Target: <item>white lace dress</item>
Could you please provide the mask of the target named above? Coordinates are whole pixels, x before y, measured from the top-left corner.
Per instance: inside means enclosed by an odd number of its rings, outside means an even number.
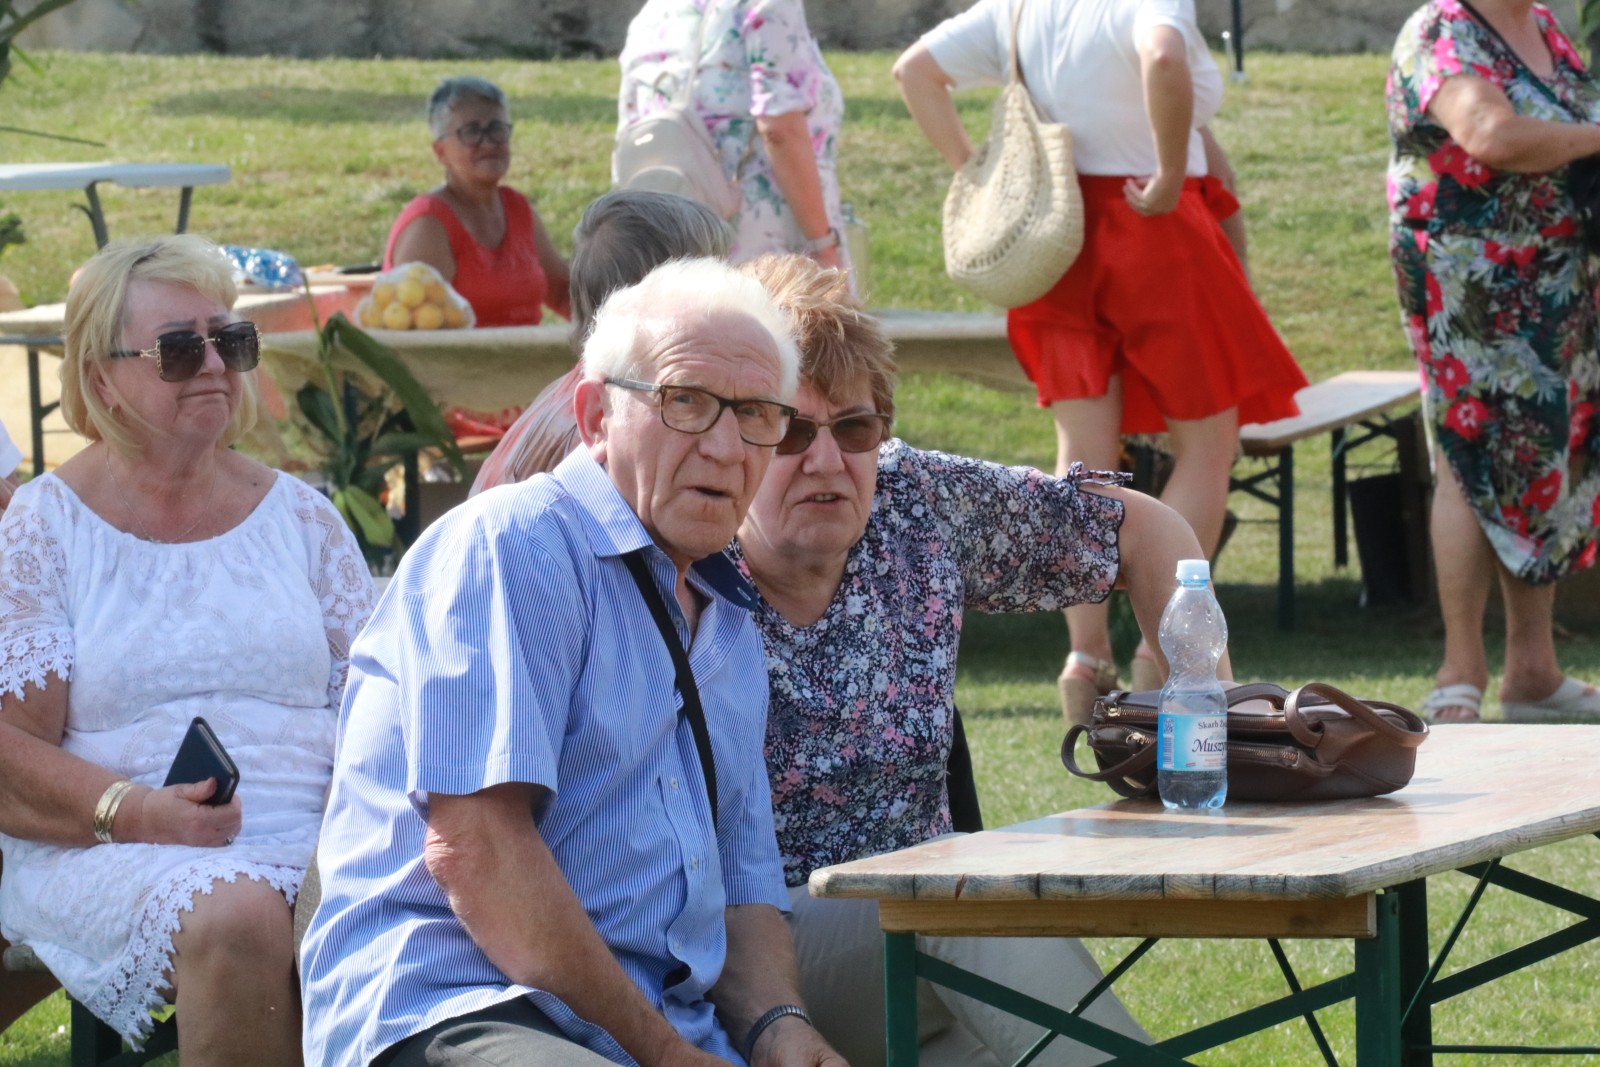
[[[281,473],[259,506],[237,527],[207,541],[174,545],[144,542],[105,523],[53,474],[24,485],[0,522],[0,690],[21,697],[24,685],[71,685],[63,748],[140,783],[159,787],[191,718],[203,714],[239,767],[243,826],[234,844],[223,849],[122,843],[73,849],[1,836],[0,930],[10,941],[28,944],[74,996],[125,1036],[137,1040],[149,1031],[148,1009],[162,1003],[173,935],[196,895],[242,875],[269,883],[292,902],[315,844],[331,768],[336,722],[352,641],[371,610],[372,584],[355,542],[330,502],[296,479]]]

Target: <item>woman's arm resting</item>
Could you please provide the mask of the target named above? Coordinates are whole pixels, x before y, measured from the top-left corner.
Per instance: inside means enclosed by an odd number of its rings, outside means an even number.
[[[410,222],[397,237],[393,249],[393,264],[397,266],[405,263],[422,262],[434,267],[447,282],[453,282],[456,271],[456,265],[445,228],[437,219],[427,216],[419,216]]]
[[[534,241],[539,262],[547,281],[545,302],[555,312],[565,318],[571,319],[569,264],[556,247],[536,209],[533,214]]]
[[[1157,639],[1161,616],[1176,587],[1176,565],[1179,560],[1206,558],[1195,534],[1180,514],[1154,498],[1136,491],[1112,487],[1085,486],[1083,490],[1115,498],[1123,502],[1125,510],[1119,537],[1120,563],[1118,586],[1127,590],[1141,631],[1165,673],[1167,665]],[[1218,676],[1225,680],[1232,680],[1231,663],[1226,653],[1218,668]]]
[[[1570,122],[1554,122],[1516,114],[1502,90],[1486,80],[1472,75],[1455,75],[1445,79],[1426,110],[1464,151],[1491,169],[1523,173],[1544,173],[1579,158],[1600,152],[1600,126]]]
[[[953,170],[958,170],[974,152],[974,148],[960,120],[951,93],[953,82],[920,40],[900,56],[892,69],[911,116],[930,142]]]
[[[10,693],[0,697],[0,833],[72,847],[88,847],[97,843],[93,833],[94,810],[102,794],[120,778],[115,772],[66,752],[60,746],[66,723],[68,683],[58,679],[43,687],[28,683],[20,700]],[[116,842],[180,843],[202,846],[221,846],[241,825],[240,799],[236,796],[226,806],[210,807],[202,803],[216,789],[214,780],[154,790],[137,785],[123,800],[111,829]]]

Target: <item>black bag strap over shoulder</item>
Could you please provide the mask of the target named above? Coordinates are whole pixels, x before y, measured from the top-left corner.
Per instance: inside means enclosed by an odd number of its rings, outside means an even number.
[[[622,558],[651,613],[653,619],[672,659],[676,673],[676,685],[682,699],[682,714],[688,719],[695,742],[705,781],[714,833],[718,828],[717,782],[709,734],[697,686],[685,651],[680,641],[663,598],[650,572],[645,548],[623,553]]]

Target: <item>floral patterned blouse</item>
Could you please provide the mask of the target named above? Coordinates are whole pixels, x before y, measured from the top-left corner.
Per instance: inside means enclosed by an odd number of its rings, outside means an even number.
[[[1066,478],[913,448],[896,439],[881,447],[872,513],[865,534],[850,551],[843,579],[824,617],[808,627],[794,627],[762,600],[753,613],[765,641],[770,690],[766,748],[778,841],[789,886],[802,885],[815,868],[910,846],[951,829],[945,782],[962,611],[1030,612],[1104,600],[1118,576],[1122,503],[1079,489],[1079,483],[1103,484],[1123,477],[1075,470]]]
[[[1388,175],[1392,257],[1406,329],[1423,377],[1425,410],[1438,445],[1500,560],[1522,581],[1545,584],[1594,561],[1600,512],[1600,359],[1597,355],[1596,298],[1600,270],[1581,245],[1564,167],[1547,173],[1496,172],[1465,152],[1426,110],[1447,77],[1479,76],[1503,91],[1518,114],[1561,123],[1600,118],[1600,90],[1546,7],[1532,6],[1555,68],[1543,84],[1568,106],[1557,106],[1523,65],[1455,0],[1432,0],[1411,17],[1396,42],[1386,92],[1392,152]]]
[[[744,263],[766,253],[803,251],[804,238],[776,182],[754,119],[804,111],[830,223],[843,233],[836,157],[845,104],[839,87],[807,25],[802,0],[648,0],[629,27],[619,60],[622,68],[618,123],[623,127],[665,108],[692,72],[688,61],[703,9],[701,63],[693,86],[693,101],[729,174],[739,173],[743,201],[730,258]]]

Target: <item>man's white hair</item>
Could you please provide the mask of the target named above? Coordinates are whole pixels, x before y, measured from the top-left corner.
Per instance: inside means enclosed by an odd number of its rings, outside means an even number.
[[[596,314],[583,353],[584,374],[588,379],[633,378],[649,380],[654,368],[646,366],[646,353],[639,351],[644,323],[686,313],[738,313],[753,317],[775,340],[779,365],[779,400],[791,401],[797,388],[800,357],[787,317],[778,309],[760,283],[717,258],[675,259],[655,268],[637,284],[610,293]]]

